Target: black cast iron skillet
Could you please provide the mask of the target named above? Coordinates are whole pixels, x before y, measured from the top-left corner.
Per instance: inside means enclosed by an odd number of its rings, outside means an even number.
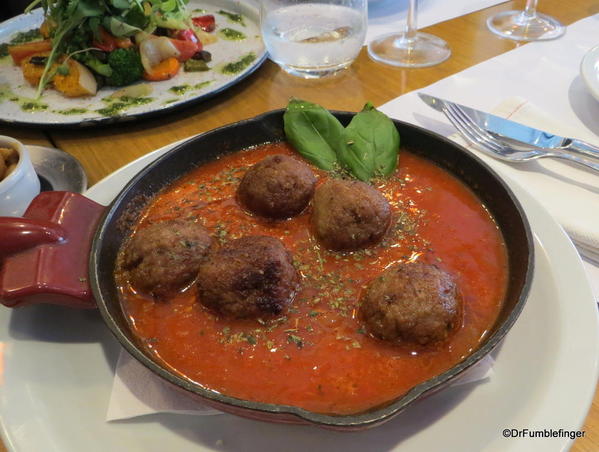
[[[129,235],[141,211],[158,192],[194,168],[228,153],[269,142],[284,140],[283,123],[283,110],[279,110],[217,129],[186,141],[146,167],[131,180],[99,218],[91,247],[89,263],[89,281],[94,298],[107,325],[130,354],[160,377],[191,396],[223,411],[251,418],[274,422],[314,424],[326,428],[340,430],[357,430],[372,427],[389,420],[415,401],[442,388],[493,350],[513,325],[523,308],[529,291],[533,272],[533,244],[531,231],[521,206],[509,188],[486,164],[458,145],[434,133],[400,121],[394,121],[401,137],[401,146],[432,161],[456,176],[473,190],[494,217],[503,235],[508,252],[509,266],[509,280],[504,304],[494,327],[480,347],[466,359],[442,374],[418,385],[402,396],[383,405],[355,415],[330,415],[311,412],[297,407],[271,404],[243,400],[205,389],[173,372],[154,358],[144,347],[132,332],[121,306],[114,277],[115,263],[119,249]],[[346,126],[354,113],[338,112],[334,114]],[[2,295],[2,279],[0,274],[0,301],[8,305]]]

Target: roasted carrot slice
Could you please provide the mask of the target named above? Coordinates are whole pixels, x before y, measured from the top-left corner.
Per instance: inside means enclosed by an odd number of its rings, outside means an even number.
[[[171,57],[164,60],[152,68],[151,73],[145,72],[143,78],[150,81],[158,81],[167,80],[175,76],[178,72],[180,68],[180,63],[175,57]]]
[[[36,41],[23,44],[14,45],[8,46],[8,51],[12,58],[15,65],[20,65],[23,60],[27,57],[34,54],[50,51],[52,47],[50,40],[44,40],[42,41]]]

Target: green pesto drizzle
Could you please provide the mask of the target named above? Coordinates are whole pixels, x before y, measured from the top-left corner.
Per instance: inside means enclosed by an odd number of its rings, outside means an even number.
[[[14,45],[18,44],[22,44],[37,40],[41,40],[43,37],[41,34],[39,27],[35,29],[32,29],[24,32],[20,32],[16,33],[12,39],[10,40],[10,44]]]
[[[11,91],[7,84],[2,84],[4,85],[0,85],[0,102],[7,100],[18,104],[23,111],[28,112],[42,111],[48,109],[48,105],[38,100],[21,96],[18,95]]]
[[[241,32],[231,28],[224,28],[220,30],[219,29],[218,33],[220,37],[226,40],[237,41],[238,41],[246,39],[246,35]]]
[[[237,61],[226,64],[221,70],[222,73],[226,75],[233,75],[243,71],[245,69],[256,59],[256,55],[252,52]]]
[[[229,12],[223,10],[219,10],[218,13],[228,18],[230,22],[238,23],[243,26],[245,26],[245,23],[242,15]]]
[[[119,114],[124,110],[137,106],[147,104],[153,101],[154,99],[150,97],[137,97],[123,96],[115,98],[109,96],[102,99],[102,101],[108,104],[109,106],[95,111],[105,116],[114,116]]]
[[[169,88],[169,91],[173,92],[174,94],[181,95],[185,94],[187,92],[193,88],[189,85],[185,84],[185,85],[174,86],[174,87]]]
[[[194,85],[194,89],[198,90],[201,89],[202,89],[211,84],[215,81],[212,80],[208,80],[210,81],[205,81]]]
[[[35,101],[31,101],[29,102],[24,102],[20,104],[22,110],[26,112],[30,112],[41,111],[48,109],[48,105],[40,102]]]
[[[9,45],[13,45],[22,44],[37,40],[41,40],[43,38],[38,27],[34,29],[23,32],[16,33],[13,37],[8,43],[4,43],[0,44],[0,58],[8,56],[8,49]]]
[[[72,115],[83,114],[87,112],[88,112],[88,110],[84,108],[69,108],[71,109],[57,110],[56,110],[52,112],[57,113],[63,115]]]

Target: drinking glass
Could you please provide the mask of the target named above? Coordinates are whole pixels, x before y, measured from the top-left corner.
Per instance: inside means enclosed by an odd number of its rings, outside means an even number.
[[[501,37],[519,41],[549,40],[557,38],[564,34],[566,28],[555,18],[536,12],[538,0],[527,0],[524,11],[518,10],[508,11],[502,12],[490,17],[487,21],[487,25],[490,30]]]
[[[409,0],[409,6],[405,31],[386,34],[372,41],[368,46],[368,53],[374,60],[395,66],[404,67],[424,67],[436,65],[446,60],[452,53],[445,41],[433,35],[417,31],[417,0]]]
[[[263,40],[272,60],[281,66],[288,73],[306,78],[318,78],[336,73],[350,66],[359,53],[365,37],[367,25],[367,0],[262,0],[260,13]]]

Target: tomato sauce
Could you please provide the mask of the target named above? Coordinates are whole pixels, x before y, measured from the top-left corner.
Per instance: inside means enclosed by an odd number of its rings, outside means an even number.
[[[268,155],[279,153],[298,156],[286,143],[275,143],[228,155],[193,170],[160,193],[147,207],[137,228],[142,228],[148,223],[176,217],[195,216],[221,242],[247,235],[267,235],[279,238],[293,255],[294,264],[302,276],[301,289],[286,312],[278,317],[249,320],[231,320],[217,316],[199,303],[195,285],[167,300],[155,300],[137,293],[127,284],[125,273],[117,272],[123,306],[135,332],[149,350],[175,372],[209,389],[242,399],[297,406],[316,412],[340,414],[357,413],[392,401],[416,385],[449,369],[474,351],[493,326],[501,308],[507,282],[507,255],[501,234],[489,213],[472,192],[452,175],[434,164],[405,150],[401,151],[399,167],[394,175],[375,184],[391,203],[393,214],[392,225],[382,243],[369,249],[346,253],[330,252],[319,246],[310,230],[310,209],[289,221],[271,222],[249,215],[235,202],[235,193],[240,179],[248,168]],[[425,347],[411,344],[389,344],[368,335],[357,314],[361,289],[390,264],[417,259],[434,264],[455,276],[463,302],[462,323],[446,342]],[[320,183],[328,177],[327,173],[314,168]]]

